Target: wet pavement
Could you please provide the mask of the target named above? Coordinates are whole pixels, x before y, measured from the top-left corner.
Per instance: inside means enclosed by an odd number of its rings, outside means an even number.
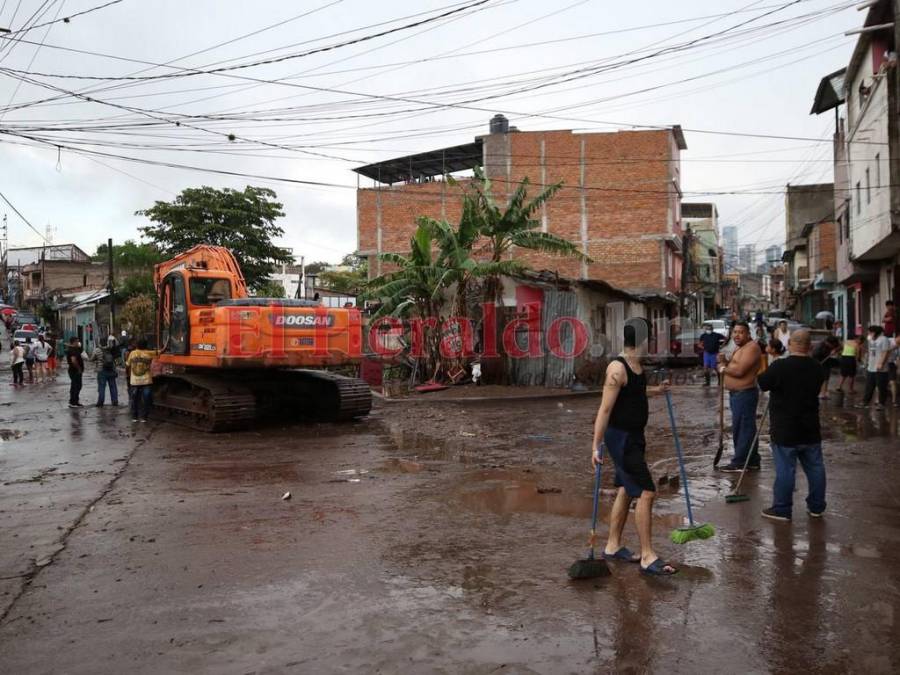
[[[565,576],[568,566],[583,555],[591,506],[590,438],[596,398],[501,402],[378,403],[370,419],[349,425],[305,424],[214,436],[170,425],[133,424],[124,408],[68,410],[61,383],[0,392],[0,673],[308,673],[347,672],[581,673],[586,672],[875,673],[900,671],[900,476],[898,408],[882,412],[824,406],[829,511],[823,520],[809,520],[804,510],[805,480],[799,477],[793,524],[772,523],[758,516],[771,497],[772,467],[763,437],[763,470],[744,481],[750,502],[725,505],[724,497],[737,478],[711,472],[716,442],[716,390],[686,384],[673,394],[697,514],[716,528],[715,538],[677,546],[667,540],[668,531],[684,522],[683,492],[671,482],[661,487],[654,525],[659,552],[681,569],[674,579],[649,579],[628,563],[615,564],[612,577],[574,584]],[[652,401],[648,444],[654,477],[676,477],[677,467],[662,400]],[[612,497],[611,476],[605,475],[601,518],[605,520]],[[632,523],[625,532],[630,545],[637,546]]]

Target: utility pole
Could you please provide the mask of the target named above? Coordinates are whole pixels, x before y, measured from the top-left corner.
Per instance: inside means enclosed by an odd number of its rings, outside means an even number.
[[[304,288],[305,280],[305,256],[300,256],[300,273],[298,283],[298,288],[296,294],[296,299],[305,298],[305,292]]]
[[[113,241],[110,237],[107,244],[108,248],[108,289],[109,295],[110,317],[109,335],[114,337],[115,333],[116,313],[115,299],[113,255]]]
[[[0,243],[0,255],[2,255],[2,282],[0,282],[3,293],[3,301],[9,304],[8,269],[8,236],[7,215],[4,213],[2,221],[2,243]]]
[[[683,317],[687,311],[687,302],[688,280],[689,276],[692,272],[690,254],[692,242],[693,234],[689,224],[685,229],[682,240],[682,254],[681,295],[680,311]]]

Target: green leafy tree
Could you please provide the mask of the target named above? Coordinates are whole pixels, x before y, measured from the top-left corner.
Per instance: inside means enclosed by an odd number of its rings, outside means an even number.
[[[366,260],[352,254],[346,254],[342,260],[339,267],[350,269],[324,269],[318,273],[318,283],[324,287],[342,294],[357,295],[362,292],[368,280],[368,265]]]
[[[441,311],[445,304],[445,291],[453,281],[454,273],[439,261],[435,231],[428,219],[421,219],[410,241],[410,251],[408,255],[389,253],[379,253],[380,260],[397,268],[370,280],[363,297],[381,302],[372,319],[390,315],[400,317],[416,316],[425,319],[434,317],[440,323]],[[440,328],[424,328],[424,349],[427,373],[434,372],[441,361],[440,350]]]
[[[270,189],[247,186],[244,190],[204,188],[187,188],[172,202],[157,201],[152,207],[135,213],[149,219],[153,224],[141,228],[141,232],[167,256],[183,252],[198,244],[218,245],[229,248],[237,259],[249,287],[256,290],[265,285],[274,266],[283,263],[292,263],[293,259],[289,251],[274,244],[273,240],[284,235],[283,229],[275,223],[276,219],[284,216],[283,205],[276,201],[278,195]]]
[[[256,292],[257,297],[266,298],[285,298],[285,290],[283,285],[275,280],[267,279],[264,283],[257,287]]]
[[[475,227],[481,236],[487,240],[487,255],[490,262],[499,267],[484,273],[483,297],[485,302],[502,306],[502,276],[507,273],[500,264],[514,259],[514,248],[522,248],[590,261],[579,249],[577,245],[563,238],[541,231],[541,223],[538,215],[542,206],[556,194],[563,184],[559,183],[548,186],[533,198],[529,199],[530,182],[527,177],[521,181],[504,205],[498,203],[493,194],[491,184],[481,170],[476,170],[473,192],[469,196],[475,202],[464,214],[464,219],[471,218],[475,223],[467,227]],[[487,382],[502,382],[506,381],[505,360],[482,361],[482,371]],[[498,320],[497,325],[496,344],[502,344],[501,337],[503,327]]]
[[[332,263],[324,261],[317,261],[304,265],[304,269],[307,274],[318,274],[332,266]]]
[[[120,244],[113,244],[113,256],[114,270],[140,270],[147,271],[152,273],[153,267],[164,259],[160,250],[154,243],[138,242],[127,240]],[[92,260],[105,263],[108,259],[108,247],[105,243],[98,246]]]
[[[561,237],[540,231],[541,223],[537,216],[540,208],[558,192],[563,183],[557,183],[547,187],[532,199],[528,198],[530,182],[527,177],[520,182],[505,206],[498,204],[493,194],[490,182],[479,169],[475,177],[473,198],[475,203],[468,216],[476,221],[479,233],[488,240],[487,245],[488,254],[492,262],[498,263],[512,254],[512,250],[517,247],[590,261],[579,249],[577,245]],[[501,297],[500,274],[489,274],[485,286],[485,301],[499,301]]]
[[[155,320],[155,295],[143,294],[130,298],[124,305],[121,311],[121,325],[125,327],[132,336],[144,336],[153,333]]]
[[[116,300],[123,303],[136,295],[154,293],[153,278],[153,267],[165,258],[157,246],[151,243],[127,240],[121,244],[113,244],[113,263],[116,280],[115,287]],[[108,258],[108,244],[101,244],[97,248],[95,253],[92,257],[95,262],[106,262]]]

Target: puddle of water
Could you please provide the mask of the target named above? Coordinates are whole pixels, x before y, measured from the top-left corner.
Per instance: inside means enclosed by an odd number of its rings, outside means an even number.
[[[415,431],[411,431],[398,426],[389,429],[391,441],[397,450],[403,452],[409,452],[415,456],[424,456],[430,459],[457,462],[464,464],[476,463],[485,461],[486,453],[482,443],[478,443],[478,438],[464,437],[443,437],[439,438]]]
[[[469,508],[486,511],[500,515],[508,515],[518,513],[539,513],[587,520],[591,517],[593,503],[590,497],[568,493],[564,490],[556,491],[548,490],[547,486],[530,477],[512,471],[492,470],[482,470],[467,475],[467,486],[458,494],[462,503]],[[680,514],[654,514],[653,521],[658,527],[681,527],[685,519]],[[607,498],[601,506],[601,520],[608,523],[608,511],[612,501]]]
[[[21,438],[27,433],[22,431],[13,429],[7,429],[3,428],[5,429],[0,429],[0,442],[6,442],[12,440],[16,440]]]
[[[401,458],[389,458],[382,463],[381,469],[388,472],[397,473],[418,473],[424,470],[424,465],[423,463]]]
[[[878,559],[882,558],[882,551],[877,547],[870,544],[852,544],[842,545],[831,542],[825,542],[824,547],[825,551],[829,553],[868,559]],[[794,552],[801,553],[809,553],[811,548],[808,540],[796,538],[791,543],[791,547]],[[774,539],[769,537],[762,537],[759,542],[776,550],[777,546]]]
[[[365,469],[349,469],[345,470],[341,470],[334,472],[336,475],[345,477],[358,476],[364,475],[369,473],[369,471]]]

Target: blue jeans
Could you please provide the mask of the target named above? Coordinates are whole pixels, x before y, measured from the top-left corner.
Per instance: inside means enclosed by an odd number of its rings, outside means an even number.
[[[98,395],[98,404],[102,406],[105,402],[105,392],[106,386],[108,383],[110,394],[110,400],[113,405],[118,405],[117,376],[116,372],[109,372],[101,370],[97,372]]]
[[[825,510],[826,475],[821,444],[798,445],[794,447],[781,446],[773,443],[772,447],[776,473],[776,477],[773,490],[773,510],[779,515],[790,517],[792,512],[793,494],[795,485],[796,467],[797,460],[799,460],[807,479],[809,490],[806,502],[809,512],[820,513]]]
[[[755,387],[751,389],[729,392],[729,401],[732,418],[732,433],[735,452],[732,464],[743,466],[749,453],[753,452],[748,465],[752,466],[759,466],[760,458],[757,447],[750,448],[756,433],[756,411],[760,392]]]
[[[133,419],[148,419],[151,402],[151,385],[134,385],[132,388],[132,395],[131,400]],[[141,408],[143,408],[143,414],[141,414]]]

